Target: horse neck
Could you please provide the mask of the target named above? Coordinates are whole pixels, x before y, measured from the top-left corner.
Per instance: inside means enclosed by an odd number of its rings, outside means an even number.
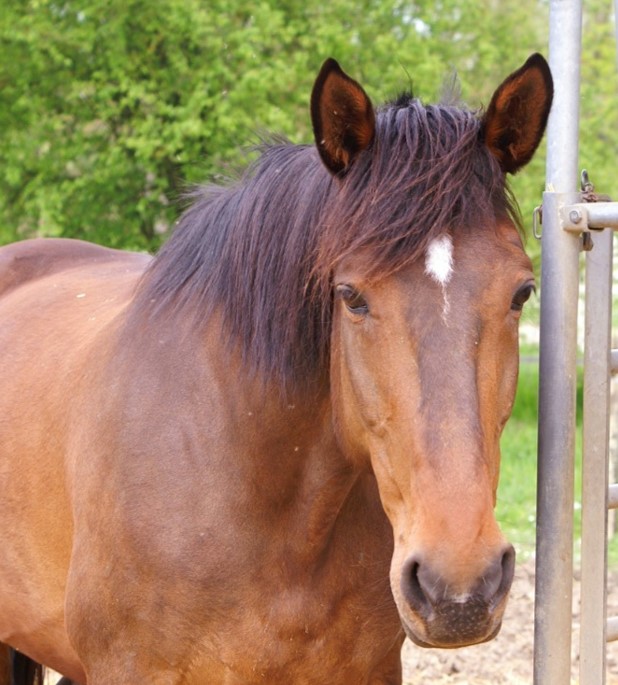
[[[334,433],[330,398],[327,389],[318,395],[297,395],[293,398],[283,399],[278,394],[269,392],[247,392],[245,398],[249,407],[245,430],[253,445],[249,458],[264,475],[264,489],[259,495],[280,503],[293,511],[298,527],[298,539],[305,539],[304,549],[320,549],[327,544],[334,526],[342,524],[339,519],[350,498],[359,496],[355,491],[361,474],[342,453]],[[253,426],[257,424],[261,427],[257,432]],[[238,426],[242,431],[242,420]]]
[[[253,487],[254,508],[266,517],[272,515],[272,525],[279,528],[288,524],[288,540],[303,541],[298,552],[313,554],[322,552],[330,543],[334,529],[351,524],[350,507],[367,511],[367,503],[383,517],[372,475],[362,471],[343,455],[335,435],[330,390],[326,377],[310,388],[284,394],[277,383],[270,383],[248,373],[240,358],[240,353],[221,347],[220,326],[212,325],[207,334],[206,345],[201,341],[205,367],[209,368],[209,379],[204,384],[204,392],[211,393],[214,387],[218,403],[233,435],[232,458],[243,460],[243,472],[251,474],[250,482],[259,484],[259,488]]]

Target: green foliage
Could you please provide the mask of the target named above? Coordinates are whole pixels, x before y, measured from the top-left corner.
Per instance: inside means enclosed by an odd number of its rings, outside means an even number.
[[[177,218],[184,190],[190,183],[226,176],[244,162],[243,151],[256,142],[260,131],[283,133],[296,142],[311,141],[308,100],[313,80],[324,58],[331,56],[364,85],[375,103],[411,87],[426,101],[439,98],[445,78],[458,70],[463,98],[474,107],[487,103],[496,85],[534,50],[547,51],[548,11],[546,0],[425,0],[385,3],[380,0],[303,0],[156,0],[4,0],[0,25],[0,243],[33,235],[60,235],[84,238],[120,247],[155,249]],[[582,97],[582,164],[588,167],[599,190],[618,196],[617,182],[608,167],[618,156],[618,112],[614,106],[616,87],[611,9],[604,0],[589,0],[585,9]],[[541,153],[513,182],[527,225],[533,206],[539,203],[543,187],[544,161]],[[534,253],[539,251],[532,239],[527,246]]]
[[[501,441],[502,460],[497,508],[497,517],[506,536],[516,548],[520,561],[534,554],[536,533],[536,526],[538,407],[538,361],[521,364],[516,399],[512,415],[505,428]],[[574,488],[576,503],[581,501],[581,459],[582,373],[578,373],[577,399],[577,448]],[[577,503],[574,513],[574,534],[578,545],[581,525],[581,508]]]
[[[515,547],[520,561],[531,557],[535,551],[536,527],[538,408],[538,362],[521,364],[517,394],[512,416],[505,428],[501,442],[502,461],[497,506],[497,518],[507,538]],[[582,471],[582,430],[583,376],[581,367],[578,371],[576,448],[574,478],[574,508],[573,517],[575,562],[579,563],[580,555]],[[614,533],[608,543],[608,564],[611,569],[618,569],[618,534]]]
[[[502,530],[507,538],[515,547],[519,561],[527,559],[534,553],[536,534],[537,432],[536,422],[522,421],[513,417],[506,426],[501,443],[502,460],[501,464],[500,483],[497,501],[496,515]]]
[[[282,132],[299,143],[312,140],[307,103],[314,78],[324,58],[333,56],[364,85],[376,103],[412,86],[425,99],[435,99],[448,72],[459,70],[464,98],[475,106],[488,100],[495,85],[534,50],[544,49],[548,13],[540,0],[419,0],[415,3],[337,0],[327,2],[288,0],[156,0],[4,0],[0,31],[0,243],[36,234],[79,237],[121,247],[154,249],[172,225],[179,211],[179,199],[188,184],[228,172],[242,161],[242,150],[256,141],[256,131]],[[542,181],[541,161],[529,182],[536,200]]]
[[[618,92],[618,75],[616,57],[616,44],[611,3],[607,3],[603,0],[587,0],[584,10],[584,57],[581,69],[581,91],[580,166],[588,170],[597,191],[609,194],[613,200],[618,200],[618,176],[615,171],[616,163],[618,159],[618,109],[616,105],[616,96]]]

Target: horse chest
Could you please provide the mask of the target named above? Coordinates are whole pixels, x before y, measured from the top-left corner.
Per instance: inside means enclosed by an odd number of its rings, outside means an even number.
[[[334,522],[309,532],[315,501],[310,512],[302,513],[304,504],[290,502],[274,517],[245,493],[230,504],[229,493],[223,497],[225,479],[214,484],[211,470],[208,488],[195,474],[182,474],[182,461],[177,458],[174,472],[184,489],[176,493],[168,483],[162,491],[154,480],[147,487],[142,473],[122,472],[121,486],[140,493],[139,501],[126,498],[102,509],[115,514],[97,523],[97,535],[80,535],[75,559],[101,559],[94,564],[99,578],[74,576],[74,632],[84,635],[83,653],[99,652],[101,645],[91,636],[105,634],[119,646],[129,641],[134,619],[139,621],[143,644],[139,652],[174,665],[169,685],[251,685],[259,683],[283,684],[379,685],[401,681],[382,678],[381,672],[398,672],[399,654],[390,655],[393,644],[398,643],[401,627],[387,578],[393,537],[376,495],[373,478],[361,479],[340,508]],[[93,627],[92,615],[102,622]],[[150,662],[139,667],[152,671]],[[140,469],[149,465],[142,459]]]
[[[318,572],[294,568],[294,578],[289,575],[292,565],[279,558],[279,564],[265,557],[256,559],[256,569],[235,569],[236,563],[218,562],[223,571],[217,576],[204,576],[200,585],[208,588],[201,595],[192,574],[152,578],[149,582],[143,579],[133,604],[126,579],[119,585],[117,576],[107,580],[120,591],[107,599],[104,593],[87,592],[90,610],[106,621],[105,629],[116,644],[125,646],[134,627],[133,621],[137,616],[142,630],[140,656],[148,663],[138,664],[141,671],[153,671],[153,663],[166,662],[173,669],[162,685],[290,685],[399,685],[401,627],[382,562],[378,564],[379,574],[373,571],[370,561],[357,557],[355,566],[343,555],[338,561],[345,560],[347,572],[325,564]],[[115,656],[120,675],[135,665],[123,663],[125,650]],[[91,618],[86,616],[88,635],[101,635],[93,627]],[[99,641],[86,650],[91,653],[102,648]],[[105,654],[101,652],[100,664],[106,662]]]
[[[191,685],[227,684],[232,685],[252,685],[257,683],[310,685],[395,684],[401,682],[387,674],[398,673],[399,656],[398,649],[392,655],[393,645],[400,644],[402,632],[388,581],[388,559],[383,556],[378,541],[365,537],[366,549],[348,548],[341,539],[346,532],[334,532],[333,547],[319,563],[302,563],[292,549],[253,554],[253,569],[244,557],[243,563],[232,562],[223,576],[228,581],[220,585],[215,594],[216,612],[205,612],[204,634],[192,659],[197,665]],[[263,539],[258,547],[268,551],[269,540]],[[218,603],[223,595],[228,600],[225,609]]]
[[[346,593],[279,588],[265,594],[263,607],[235,617],[221,625],[215,635],[206,637],[207,642],[216,643],[217,655],[212,659],[207,652],[193,663],[199,664],[186,682],[191,685],[223,683],[229,685],[279,684],[320,685],[327,682],[333,685],[395,685],[401,682],[398,678],[399,668],[400,625],[396,614],[383,595],[381,604],[371,595],[372,607],[367,593],[349,588]]]

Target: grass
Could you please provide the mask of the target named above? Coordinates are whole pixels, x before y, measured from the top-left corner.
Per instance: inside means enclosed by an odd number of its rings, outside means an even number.
[[[537,431],[538,363],[531,362],[521,364],[517,396],[512,416],[505,429],[501,443],[502,451],[501,476],[497,509],[497,517],[508,539],[514,544],[520,560],[524,560],[533,555],[535,542],[536,508]],[[576,444],[574,517],[575,557],[579,557],[579,548],[581,496],[581,429],[582,377],[581,370],[578,376],[578,414]],[[609,545],[609,565],[614,568],[618,567],[618,536],[614,536]]]
[[[536,503],[537,433],[537,404],[538,366],[534,363],[521,364],[517,396],[512,416],[504,431],[501,443],[502,455],[500,483],[498,498],[497,515],[504,533],[515,547],[520,560],[528,558],[533,554],[535,541]]]

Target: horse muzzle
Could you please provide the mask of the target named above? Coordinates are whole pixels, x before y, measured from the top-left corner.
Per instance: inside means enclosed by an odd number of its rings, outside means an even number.
[[[514,573],[515,551],[509,544],[499,557],[492,562],[481,576],[474,581],[468,593],[453,592],[445,580],[429,564],[415,557],[408,558],[403,567],[400,588],[402,601],[398,602],[402,624],[407,635],[416,644],[423,647],[454,648],[485,642],[494,638],[499,631]]]

